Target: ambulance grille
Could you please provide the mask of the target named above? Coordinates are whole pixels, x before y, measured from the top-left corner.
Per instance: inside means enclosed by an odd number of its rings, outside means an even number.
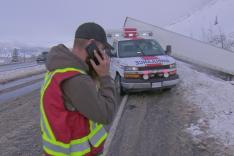
[[[166,69],[170,69],[170,66],[169,65],[165,65],[163,66],[148,66],[142,67],[138,67],[139,71],[152,70],[157,70]]]

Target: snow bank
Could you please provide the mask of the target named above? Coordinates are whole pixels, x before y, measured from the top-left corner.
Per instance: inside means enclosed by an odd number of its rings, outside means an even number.
[[[185,98],[191,102],[188,104],[193,104],[197,105],[206,116],[205,119],[201,119],[197,122],[198,126],[204,121],[208,122],[209,130],[208,130],[210,135],[213,135],[218,138],[226,145],[234,145],[234,85],[227,81],[224,81],[215,77],[207,75],[208,74],[198,72],[188,66],[192,66],[185,63],[178,62],[178,72],[180,76],[181,80],[179,87],[183,92]],[[192,126],[186,130],[195,136],[200,132],[196,125],[190,125]]]
[[[45,70],[46,70],[44,65],[37,65],[39,66],[27,67],[29,68],[24,68],[13,70],[12,70],[5,72],[0,72],[0,83],[7,83],[7,82],[22,78],[33,75],[45,72]]]

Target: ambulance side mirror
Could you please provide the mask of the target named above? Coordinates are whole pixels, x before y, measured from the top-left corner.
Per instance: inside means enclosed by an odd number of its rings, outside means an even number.
[[[171,55],[172,51],[172,49],[171,45],[167,45],[166,48],[166,52],[165,50],[166,55]]]

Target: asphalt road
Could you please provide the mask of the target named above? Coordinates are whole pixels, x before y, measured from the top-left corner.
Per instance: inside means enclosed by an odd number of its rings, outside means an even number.
[[[191,135],[187,133],[185,129],[192,123],[195,123],[202,114],[199,114],[198,109],[189,104],[189,102],[184,100],[182,91],[175,88],[168,92],[155,92],[139,94],[134,94],[130,95],[113,140],[112,141],[109,151],[108,156],[226,156],[224,155],[230,156],[234,154],[227,151],[223,146],[216,143],[214,137],[197,142],[192,139]]]
[[[39,89],[28,94],[13,100],[7,102],[1,103],[0,112],[0,156],[38,156],[42,155],[41,142],[40,130],[39,125]]]
[[[231,153],[221,145],[216,143],[216,139],[202,140],[196,143],[191,137],[191,135],[185,132],[185,128],[187,128],[190,123],[195,123],[202,114],[197,113],[198,108],[192,107],[188,101],[184,101],[183,93],[179,88],[175,88],[168,92],[154,92],[134,94],[130,95],[128,100],[125,106],[124,111],[111,144],[108,156],[233,156],[233,153]],[[28,94],[11,101],[2,103],[0,109],[0,156],[38,156],[42,154],[39,121],[39,89]]]

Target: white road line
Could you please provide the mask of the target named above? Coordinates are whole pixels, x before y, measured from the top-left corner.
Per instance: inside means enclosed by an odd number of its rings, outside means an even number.
[[[108,154],[112,139],[113,139],[117,128],[119,122],[123,112],[123,110],[128,98],[128,95],[126,95],[122,98],[124,99],[122,100],[118,111],[111,127],[109,133],[108,137],[104,145],[104,150],[102,155],[104,156],[108,156],[106,155]]]

